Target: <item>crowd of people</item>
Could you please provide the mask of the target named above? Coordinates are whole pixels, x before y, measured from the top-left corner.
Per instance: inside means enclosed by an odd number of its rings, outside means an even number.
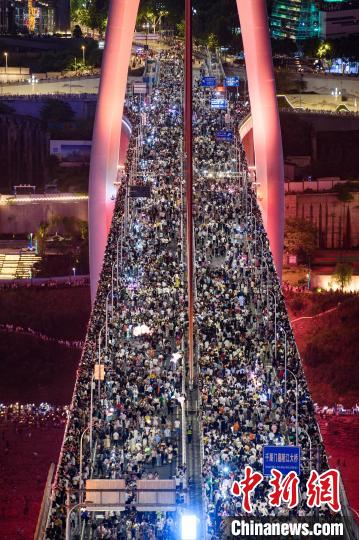
[[[11,281],[0,281],[0,290],[10,290],[22,288],[28,288],[39,287],[44,288],[55,289],[79,287],[88,287],[90,283],[89,277],[77,277],[58,278],[57,279],[51,278],[18,279]]]
[[[9,324],[4,324],[0,323],[0,332],[7,333],[13,333],[31,336],[36,338],[42,341],[51,342],[57,343],[58,345],[63,346],[69,348],[73,348],[82,349],[84,344],[82,340],[67,340],[54,338],[46,335],[29,327],[25,328],[17,325]]]
[[[182,344],[185,317],[180,216],[181,143],[182,121],[180,94],[182,69],[175,52],[163,52],[161,56],[161,74],[158,88],[153,92],[151,102],[144,106],[136,95],[127,101],[127,114],[134,130],[142,121],[140,113],[145,109],[147,120],[140,130],[144,143],[138,156],[133,141],[128,154],[128,168],[135,158],[141,181],[151,187],[151,197],[129,200],[129,211],[124,212],[124,186],[120,187],[95,304],[78,373],[70,419],[65,436],[61,459],[55,480],[56,486],[47,538],[62,538],[66,519],[66,497],[69,492],[71,504],[78,501],[78,491],[89,477],[125,479],[127,488],[125,511],[101,522],[90,516],[86,519],[98,538],[176,538],[176,516],[168,512],[158,515],[136,513],[132,503],[136,500],[136,482],[140,479],[175,479],[178,501],[185,486],[185,468],[182,464],[179,440],[181,428],[179,399],[183,385]],[[89,424],[90,396],[92,383],[94,398],[92,421],[96,452],[95,459],[91,460],[89,443],[85,446],[82,479],[79,473],[79,442],[81,435]],[[123,266],[119,272],[119,281],[112,292],[110,281],[122,233]],[[91,378],[99,353],[106,372],[98,394],[98,382]],[[106,314],[109,322],[107,333],[105,324]]]
[[[186,390],[185,349],[187,319],[186,308],[183,210],[184,204],[181,162],[183,123],[181,92],[183,78],[182,49],[174,45],[170,50],[160,52],[160,79],[149,100],[134,96],[127,100],[127,115],[143,143],[138,150],[133,136],[128,155],[127,171],[135,169],[137,181],[150,187],[150,197],[125,199],[126,185],[120,186],[97,294],[82,356],[59,464],[46,536],[47,540],[63,538],[68,505],[76,505],[87,478],[125,479],[126,499],[123,513],[111,512],[101,521],[91,512],[84,512],[80,522],[76,511],[72,513],[73,528],[91,527],[94,538],[125,539],[178,538],[178,512],[136,513],[137,480],[176,478],[177,501],[181,507],[188,481],[186,468],[182,463],[180,402]],[[319,456],[320,468],[326,464],[313,407],[301,366],[272,259],[267,238],[240,145],[217,141],[216,132],[224,128],[236,131],[239,122],[249,111],[233,92],[226,111],[211,110],[211,92],[196,84],[193,115],[194,135],[196,282],[195,305],[198,379],[195,383],[200,392],[200,423],[203,447],[203,485],[209,538],[220,538],[222,517],[241,514],[241,501],[230,494],[232,480],[243,476],[244,467],[249,464],[256,470],[262,470],[262,452],[264,444],[301,444],[304,470],[309,470],[309,436]],[[256,494],[254,515],[278,514],[266,502],[267,485]],[[99,361],[104,367],[104,380],[96,381],[93,370]],[[80,439],[84,435],[82,475],[80,469]],[[117,260],[122,261],[117,282],[114,270]],[[298,400],[298,434],[296,430],[296,396]],[[187,443],[192,443],[191,433],[187,430]],[[303,496],[300,510],[306,513]],[[285,358],[289,372],[284,372]],[[297,397],[295,379],[299,382]]]
[[[231,495],[233,480],[243,478],[245,466],[250,465],[255,471],[263,472],[263,446],[292,444],[301,443],[304,473],[301,479],[302,498],[299,513],[303,516],[312,512],[305,504],[304,490],[310,459],[309,453],[310,443],[320,452],[319,468],[327,466],[312,402],[301,365],[260,212],[241,148],[235,152],[228,143],[217,143],[215,133],[223,128],[225,117],[223,112],[210,109],[210,97],[207,90],[198,87],[194,104],[195,124],[194,166],[198,172],[195,185],[196,206],[199,210],[196,214],[197,312],[201,395],[204,456],[203,465],[203,479],[206,495],[208,533],[210,538],[221,537],[222,517],[244,515],[241,498]],[[253,515],[285,515],[289,512],[285,507],[271,508],[268,503],[269,486],[267,482],[256,491]],[[232,130],[247,113],[246,106],[235,102],[232,106]],[[298,383],[298,435],[296,431],[296,379]],[[288,382],[285,394],[285,374]]]
[[[47,425],[58,426],[63,426],[68,417],[68,406],[56,406],[46,403],[41,403],[38,405],[32,403],[22,404],[16,403],[4,404],[0,403],[0,425],[7,426],[12,425],[17,430],[27,427],[46,427]]]

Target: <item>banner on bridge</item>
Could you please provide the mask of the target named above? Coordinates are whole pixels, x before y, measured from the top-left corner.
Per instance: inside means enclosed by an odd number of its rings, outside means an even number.
[[[201,82],[201,86],[204,87],[216,87],[217,82],[215,77],[202,77]]]
[[[225,130],[221,130],[216,132],[216,139],[221,141],[225,141],[232,142],[233,140],[233,132],[231,131]]]
[[[234,76],[230,77],[225,77],[224,82],[225,83],[223,83],[225,87],[239,87],[240,85],[240,81],[238,76]]]
[[[228,106],[228,103],[226,99],[220,98],[215,98],[211,99],[211,108],[213,109],[217,109],[226,110]]]
[[[300,446],[263,446],[263,472],[264,476],[271,476],[271,469],[276,469],[285,475],[291,471],[296,472],[299,476],[300,472],[300,459],[301,457]]]

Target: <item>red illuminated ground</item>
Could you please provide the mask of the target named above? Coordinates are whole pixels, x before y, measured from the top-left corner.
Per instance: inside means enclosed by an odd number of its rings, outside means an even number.
[[[359,416],[351,417],[343,416],[324,419],[319,419],[320,428],[324,439],[331,467],[335,468],[340,470],[347,494],[349,498],[351,507],[359,513]]]
[[[0,540],[32,540],[40,507],[44,488],[50,464],[57,461],[63,435],[63,428],[49,426],[44,429],[26,429],[19,432],[15,432],[15,427],[12,425],[5,429],[1,425],[0,452],[0,491],[1,495],[0,512]]]

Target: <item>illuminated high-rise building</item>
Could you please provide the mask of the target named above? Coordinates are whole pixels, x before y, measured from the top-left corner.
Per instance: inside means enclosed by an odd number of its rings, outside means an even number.
[[[279,39],[289,38],[291,39],[300,40],[317,37],[325,39],[329,37],[341,37],[346,35],[359,33],[359,0],[274,0],[270,23],[272,37]]]
[[[318,37],[320,31],[319,20],[319,11],[318,7],[319,2],[311,0],[275,0],[273,7],[271,19],[271,33],[274,38],[282,39],[286,38],[295,39],[305,39],[311,37]]]

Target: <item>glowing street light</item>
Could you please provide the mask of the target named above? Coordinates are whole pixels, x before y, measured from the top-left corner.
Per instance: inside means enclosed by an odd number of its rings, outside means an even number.
[[[5,72],[7,72],[8,66],[8,53],[6,52],[4,52],[5,60]]]
[[[83,64],[85,64],[85,52],[86,48],[85,45],[83,45],[81,46],[83,59]]]
[[[193,514],[183,514],[181,520],[181,540],[197,540],[198,536],[197,535],[197,527],[198,521],[197,517]]]

